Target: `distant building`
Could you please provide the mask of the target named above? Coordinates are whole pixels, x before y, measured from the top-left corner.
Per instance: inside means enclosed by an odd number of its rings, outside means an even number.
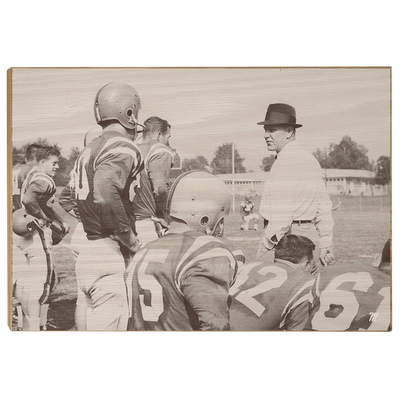
[[[378,185],[374,184],[375,173],[371,171],[344,169],[321,169],[321,173],[327,188],[330,195],[353,195],[358,196],[363,195],[367,196],[376,195],[389,195],[389,185]],[[256,173],[221,174],[217,176],[234,189],[235,193],[239,195],[249,193],[256,195],[261,194],[266,180],[268,176],[269,172],[254,172]]]
[[[356,196],[363,195],[367,196],[376,195],[380,196],[389,194],[389,185],[383,185],[375,184],[375,172],[363,170],[339,169],[327,169],[323,171],[323,176],[329,193],[333,195],[354,195]]]
[[[246,173],[226,174],[222,174],[216,175],[221,179],[234,190],[235,194],[246,195],[246,194],[261,195],[263,190],[264,184],[267,179],[269,172],[259,171],[261,172]]]

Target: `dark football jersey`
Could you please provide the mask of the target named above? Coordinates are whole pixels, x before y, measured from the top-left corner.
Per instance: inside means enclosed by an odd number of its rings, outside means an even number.
[[[23,183],[30,172],[34,167],[36,170],[37,164],[35,163],[27,163],[25,164],[18,164],[13,168],[12,177],[12,184],[13,206],[13,211],[19,210],[22,206],[21,201],[21,191]]]
[[[93,240],[124,232],[134,228],[134,213],[130,195],[131,184],[137,175],[143,167],[142,154],[132,140],[117,132],[108,132],[90,142],[78,157],[71,175],[70,185],[76,199],[79,215],[88,239]]]
[[[137,176],[137,185],[135,188],[135,195],[133,200],[135,215],[138,220],[154,216],[164,218],[166,213],[166,204],[169,186],[169,177],[171,169],[173,165],[173,155],[171,149],[162,143],[156,141],[152,141],[148,143],[140,144],[139,147],[142,152],[144,159],[144,170]]]
[[[313,290],[314,300],[309,327],[314,330],[323,331],[357,331],[361,330],[378,331],[388,331],[391,323],[391,290],[390,275],[384,273],[373,267],[366,267],[354,266],[332,266],[322,271],[317,277]]]
[[[244,255],[239,251],[233,251],[230,244],[226,241],[192,231],[181,234],[169,234],[144,246],[134,257],[133,261],[127,269],[126,278],[131,315],[130,330],[170,330],[179,331],[202,330],[221,330],[228,329],[229,325],[228,301],[229,297],[228,291],[235,278],[237,268]]]
[[[41,211],[50,219],[54,220],[54,211],[53,209],[55,200],[54,195],[56,191],[56,186],[52,178],[46,174],[39,172],[33,168],[26,178],[21,189],[21,200],[28,214],[35,216]]]
[[[253,262],[240,267],[235,283],[230,290],[232,301],[230,309],[230,322],[231,330],[240,331],[267,331],[280,329],[285,330],[302,330],[308,321],[312,298],[311,291],[314,282],[314,278],[299,268],[294,268],[288,264],[277,261],[273,263],[263,262]]]

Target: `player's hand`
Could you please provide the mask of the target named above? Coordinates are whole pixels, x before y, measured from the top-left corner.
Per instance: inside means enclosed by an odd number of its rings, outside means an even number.
[[[320,249],[320,260],[323,266],[326,266],[334,261],[334,255],[333,248],[331,247],[328,248]]]
[[[135,236],[132,230],[129,231],[125,232],[123,232],[118,234],[110,235],[110,238],[116,241],[117,241],[127,248],[129,252],[131,257],[140,249],[140,243],[139,239]]]
[[[64,235],[68,234],[70,230],[70,227],[67,223],[63,222],[62,225],[64,228]]]
[[[163,218],[152,216],[151,217],[152,221],[161,225],[161,228],[167,229],[167,230],[169,229],[169,225],[167,221]]]
[[[43,229],[46,225],[46,220],[38,218],[34,218],[32,222],[30,222],[27,226],[28,230],[32,232],[33,230],[38,229]]]

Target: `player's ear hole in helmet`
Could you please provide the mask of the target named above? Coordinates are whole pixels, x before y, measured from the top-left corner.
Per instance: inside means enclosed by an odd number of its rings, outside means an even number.
[[[121,83],[109,83],[101,88],[97,93],[94,104],[94,111],[96,120],[99,125],[103,126],[112,121],[117,121],[127,129],[136,129],[138,124],[138,114],[141,107],[141,102],[139,94],[132,86]]]
[[[33,235],[32,234],[32,229],[30,225],[34,222],[34,217],[26,213],[26,211],[22,208],[13,213],[12,216],[12,228],[13,232],[19,236],[25,237]]]
[[[167,207],[169,215],[173,218],[184,222],[188,225],[190,229],[210,235],[219,236],[223,236],[223,220],[225,216],[229,214],[231,202],[231,193],[223,181],[214,175],[208,172],[200,170],[193,170],[180,175],[173,183],[170,190],[167,202]]]

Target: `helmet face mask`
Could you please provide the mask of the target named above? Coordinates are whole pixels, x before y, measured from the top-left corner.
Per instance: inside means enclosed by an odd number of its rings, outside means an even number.
[[[138,122],[138,114],[141,107],[141,101],[138,92],[132,87],[128,85],[119,83],[109,83],[100,89],[95,97],[94,110],[96,121],[100,125],[110,121],[117,121],[127,129],[134,130],[136,135]]]
[[[224,218],[222,218],[217,224],[214,230],[211,234],[212,236],[217,237],[223,237],[224,235]]]
[[[174,182],[171,188],[167,202],[167,206],[170,216],[175,219],[185,222],[191,230],[192,230],[222,238],[224,230],[224,217],[229,214],[231,199],[230,191],[222,180],[208,172],[202,171],[190,171],[179,176]]]

